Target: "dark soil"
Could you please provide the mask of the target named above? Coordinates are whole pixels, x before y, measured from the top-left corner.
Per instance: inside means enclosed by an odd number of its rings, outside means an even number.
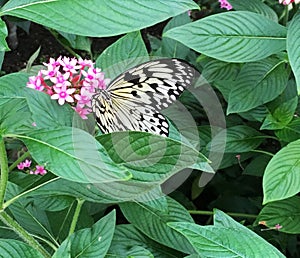
[[[19,71],[25,68],[28,60],[33,53],[41,46],[40,53],[34,64],[41,64],[46,61],[51,57],[56,58],[61,55],[64,56],[71,56],[69,52],[62,46],[50,32],[49,30],[42,26],[31,22],[29,33],[27,33],[23,30],[21,28],[17,28],[17,32],[18,44],[17,48],[10,51],[6,52],[4,61],[2,67],[2,71],[6,74]],[[92,51],[94,55],[100,54],[103,50],[114,42],[122,36],[123,35],[118,36],[105,38],[92,38]],[[147,28],[142,31],[142,34],[149,51],[150,45],[146,36],[148,33],[154,36],[160,37],[163,29],[167,22],[165,21],[154,26]],[[78,51],[75,52],[84,57],[86,53]]]
[[[6,52],[4,60],[2,67],[2,71],[6,74],[19,71],[26,67],[27,62],[31,55],[41,46],[41,50],[38,58],[36,59],[35,64],[40,64],[46,61],[51,57],[56,58],[61,55],[64,56],[70,56],[70,54],[55,38],[47,29],[40,25],[31,22],[29,34],[28,34],[23,30],[19,28],[17,30],[18,45],[16,49]],[[92,40],[92,45],[93,53],[100,53],[108,46],[118,39],[120,37],[111,37],[109,38],[98,38]],[[77,53],[81,54],[80,52]]]

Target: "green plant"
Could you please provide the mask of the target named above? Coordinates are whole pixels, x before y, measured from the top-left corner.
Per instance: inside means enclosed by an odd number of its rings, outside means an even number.
[[[34,68],[0,77],[0,157],[1,171],[0,194],[0,253],[6,257],[110,257],[279,257],[299,255],[299,193],[300,177],[299,136],[300,48],[299,38],[300,15],[296,4],[292,10],[271,1],[249,0],[245,2],[234,0],[229,1],[234,10],[229,12],[218,9],[216,1],[198,1],[201,8],[205,7],[212,13],[207,17],[193,21],[186,12],[193,10],[190,17],[197,17],[199,6],[191,0],[170,1],[62,0],[52,1],[10,0],[0,10],[1,16],[7,15],[32,21],[48,27],[77,58],[76,48],[85,50],[93,58],[89,47],[79,47],[76,43],[89,46],[89,37],[105,37],[126,34],[96,57],[96,66],[102,69],[106,78],[113,78],[133,66],[157,56],[183,59],[195,66],[203,76],[180,97],[182,105],[165,112],[172,120],[169,138],[142,132],[115,132],[108,134],[95,133],[95,124],[92,116],[84,120],[68,105],[60,105],[46,94],[26,87],[30,76],[35,75]],[[163,29],[162,39],[148,35],[151,47],[150,55],[139,30],[171,18]],[[3,52],[8,50],[5,39],[7,32],[5,23],[1,21],[0,47]],[[43,176],[19,172],[17,166],[30,169],[35,164],[39,172],[49,171]],[[193,121],[194,127],[186,123],[181,131],[176,120]],[[190,177],[179,188],[174,182],[186,180],[185,173]],[[213,214],[213,225],[209,225]],[[228,216],[236,217],[237,222]],[[178,190],[171,189],[175,185]]]

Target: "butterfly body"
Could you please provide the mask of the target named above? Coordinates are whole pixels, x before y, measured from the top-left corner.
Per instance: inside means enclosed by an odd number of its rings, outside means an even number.
[[[181,93],[191,84],[196,72],[189,64],[177,59],[160,59],[147,62],[130,69],[120,75],[109,84],[106,90],[102,90],[93,96],[92,101],[92,108],[98,127],[105,133],[129,130],[150,132],[168,137],[169,130],[169,126],[166,119],[159,111],[167,107],[178,98]]]

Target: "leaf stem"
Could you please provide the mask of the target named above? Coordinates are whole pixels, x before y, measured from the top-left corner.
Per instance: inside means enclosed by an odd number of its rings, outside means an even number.
[[[225,214],[229,214],[227,215],[234,217],[239,217],[252,219],[256,219],[257,217],[258,216],[253,214],[239,213],[228,212]],[[212,211],[205,211],[193,210],[189,210],[187,211],[191,214],[198,215],[214,215],[214,212]]]
[[[0,218],[2,221],[4,223],[14,230],[13,231],[17,233],[21,238],[31,246],[38,251],[46,258],[50,258],[51,256],[32,236],[22,227],[11,217],[4,211],[0,211]]]
[[[85,200],[81,199],[78,198],[77,201],[76,209],[75,210],[72,221],[70,226],[69,235],[69,236],[73,234],[75,230],[77,223],[80,213],[82,206]]]
[[[4,139],[1,135],[0,138],[0,166],[1,170],[0,185],[0,212],[3,208],[4,201],[6,189],[7,188],[8,176],[9,171],[8,168],[8,164],[7,155],[5,147]]]
[[[29,193],[34,191],[39,188],[43,186],[59,179],[61,178],[57,177],[55,178],[54,178],[39,185],[26,191],[25,191],[22,193],[12,198],[4,203],[3,208],[4,209],[10,205],[21,197]]]
[[[251,152],[255,152],[260,153],[273,157],[274,155],[275,154],[266,151],[260,150],[256,150],[258,149],[254,150],[251,150]]]

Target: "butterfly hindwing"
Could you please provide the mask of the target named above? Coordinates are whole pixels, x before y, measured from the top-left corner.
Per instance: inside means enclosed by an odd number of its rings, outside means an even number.
[[[106,90],[101,91],[92,98],[92,106],[99,128],[105,133],[116,131],[130,130],[151,132],[160,135],[167,136],[169,126],[167,121],[163,115],[159,113],[160,110],[167,107],[178,98],[181,93],[191,84],[196,72],[191,66],[184,62],[177,59],[161,59],[147,62],[130,69],[120,75],[109,84]]]

